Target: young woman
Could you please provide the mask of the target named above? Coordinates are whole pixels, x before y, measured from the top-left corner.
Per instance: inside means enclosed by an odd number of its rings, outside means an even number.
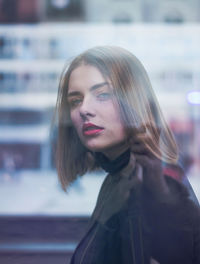
[[[101,167],[108,172],[100,191],[97,202],[86,233],[74,252],[71,262],[73,264],[105,264],[154,263],[169,264],[200,263],[200,214],[199,207],[192,202],[186,189],[180,182],[183,175],[179,174],[179,180],[175,180],[165,173],[170,171],[177,175],[180,170],[177,164],[178,156],[178,151],[173,135],[165,121],[158,104],[145,69],[134,55],[124,49],[117,47],[102,46],[90,49],[76,57],[62,74],[57,103],[58,119],[57,168],[60,181],[65,190],[78,176]]]

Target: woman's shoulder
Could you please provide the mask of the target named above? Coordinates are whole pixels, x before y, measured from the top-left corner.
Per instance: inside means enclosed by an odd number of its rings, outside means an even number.
[[[181,198],[189,198],[189,192],[185,185],[181,182],[183,181],[179,181],[167,175],[164,175],[165,179],[166,182],[168,187],[171,194],[172,195],[178,198],[178,197]]]
[[[165,208],[170,208],[171,210],[170,211],[177,216],[177,219],[182,219],[180,222],[187,220],[188,224],[190,223],[193,227],[197,224],[196,228],[200,228],[200,207],[197,199],[194,193],[191,194],[187,187],[187,186],[184,185],[182,181],[179,181],[169,176],[165,175],[165,179],[169,188],[172,198],[171,203],[167,204]]]
[[[198,206],[199,206],[199,203],[197,198],[185,174],[183,168],[178,164],[174,165],[170,165],[168,164],[163,167],[163,174],[168,185],[168,186],[172,193],[176,194],[183,198],[187,198],[191,200]]]
[[[170,168],[172,170],[164,170],[163,173],[164,178],[169,190],[169,194],[163,196],[163,197],[159,198],[152,193],[147,190],[147,188],[142,188],[142,202],[143,208],[146,212],[148,216],[149,213],[153,217],[158,217],[160,223],[160,217],[164,221],[171,221],[179,223],[185,222],[185,221],[193,225],[198,219],[200,224],[200,207],[197,199],[194,193],[191,193],[187,186],[183,182],[183,174],[175,178],[174,175],[178,176],[178,168],[177,170]],[[174,221],[175,218],[178,221]]]

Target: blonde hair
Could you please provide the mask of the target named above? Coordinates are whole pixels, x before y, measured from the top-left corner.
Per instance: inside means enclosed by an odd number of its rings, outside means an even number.
[[[94,170],[97,166],[93,157],[83,145],[80,140],[70,120],[70,113],[67,98],[69,78],[73,70],[82,64],[95,66],[101,72],[105,79],[109,79],[115,91],[113,91],[118,103],[121,117],[130,139],[135,136],[139,136],[151,153],[161,160],[167,163],[176,164],[178,157],[178,149],[173,135],[165,120],[158,103],[147,74],[143,66],[137,58],[131,53],[123,48],[112,46],[101,46],[92,48],[84,52],[78,56],[70,63],[69,67],[66,67],[61,75],[57,100],[56,112],[58,116],[58,132],[56,158],[56,164],[59,178],[63,188],[64,189],[79,176],[84,175],[87,171]],[[148,143],[144,140],[139,132],[142,125],[149,137]]]

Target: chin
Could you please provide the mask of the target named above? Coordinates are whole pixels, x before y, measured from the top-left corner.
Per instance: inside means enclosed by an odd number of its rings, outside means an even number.
[[[87,148],[88,149],[93,152],[102,152],[106,149],[105,148],[98,146],[86,146]]]
[[[110,147],[109,145],[105,144],[97,143],[98,142],[94,143],[90,143],[90,144],[88,143],[84,144],[86,148],[93,152],[102,152]]]

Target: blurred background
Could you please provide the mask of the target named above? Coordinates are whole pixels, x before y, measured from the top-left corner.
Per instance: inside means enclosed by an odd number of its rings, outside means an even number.
[[[51,123],[57,95],[59,78],[64,65],[75,56],[86,49],[98,45],[119,45],[131,51],[141,60],[149,75],[154,89],[163,112],[176,138],[180,151],[180,162],[199,200],[200,200],[200,26],[200,1],[196,0],[54,0],[0,0],[0,195],[1,199],[0,208],[0,258],[5,263],[54,263],[55,259],[59,263],[64,263],[68,260],[95,205],[97,195],[105,174],[99,173],[86,175],[72,185],[67,194],[62,191],[57,179],[53,157],[54,151],[51,143],[55,132],[51,130]]]

